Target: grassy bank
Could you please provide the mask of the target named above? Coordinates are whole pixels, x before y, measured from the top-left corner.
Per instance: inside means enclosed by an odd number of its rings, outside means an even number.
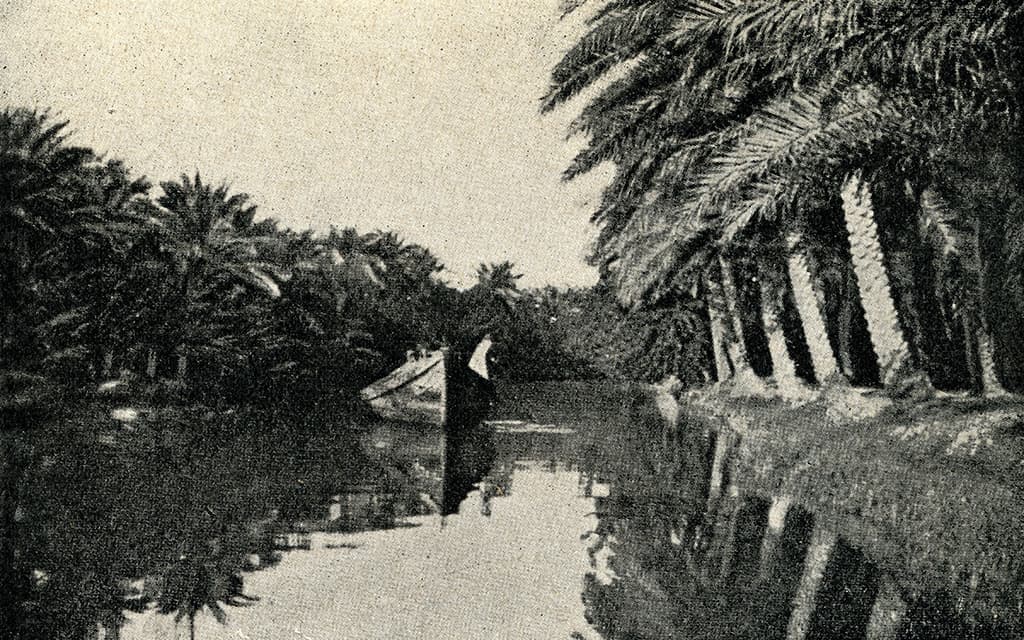
[[[831,393],[798,408],[773,400],[727,398],[709,392],[691,396],[683,407],[693,423],[736,432],[740,442],[733,461],[733,478],[742,493],[764,496],[788,495],[863,551],[877,567],[893,576],[907,600],[942,601],[968,619],[1021,629],[1024,567],[1019,551],[1024,547],[1024,467],[1021,462],[1024,445],[1024,402],[946,398],[908,407],[877,402],[852,391]],[[876,412],[857,410],[873,405]]]

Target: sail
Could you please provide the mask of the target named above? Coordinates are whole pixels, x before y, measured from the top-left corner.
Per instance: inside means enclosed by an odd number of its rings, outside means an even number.
[[[483,338],[474,351],[469,362],[469,368],[485,379],[490,379],[487,364],[487,355],[493,343],[489,335]]]

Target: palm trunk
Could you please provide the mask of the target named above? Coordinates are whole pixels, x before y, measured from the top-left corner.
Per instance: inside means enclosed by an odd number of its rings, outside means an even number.
[[[743,330],[742,318],[738,294],[734,281],[731,265],[725,257],[720,254],[719,259],[721,271],[721,279],[724,296],[730,320],[731,338],[728,344],[730,358],[734,367],[737,378],[741,375],[754,375],[750,365]]]
[[[728,333],[725,319],[723,298],[720,285],[712,277],[708,276],[705,281],[707,290],[706,305],[709,317],[711,338],[717,377],[718,381],[724,381],[733,375],[732,365],[729,359],[727,348],[728,340]]]
[[[1009,391],[1004,387],[998,378],[995,361],[995,353],[993,340],[982,311],[980,327],[977,331],[977,346],[980,365],[981,386],[983,395],[991,397],[1009,396]]]
[[[787,239],[789,250],[787,265],[795,301],[817,381],[821,383],[831,380],[841,379],[838,364],[828,336],[827,325],[823,314],[821,300],[811,274],[807,259],[799,247],[801,240],[799,234],[790,234]]]
[[[987,289],[986,267],[981,250],[980,223],[975,219],[973,234],[973,248],[975,255],[975,264],[978,275],[977,290],[975,298],[977,346],[981,377],[981,391],[984,396],[1004,396],[1010,394],[1000,382],[997,372],[994,340],[985,310],[985,304]]]
[[[847,270],[843,292],[843,300],[839,309],[837,342],[838,360],[841,372],[851,381],[855,381],[857,377],[857,368],[854,355],[855,341],[854,337],[855,323],[855,316],[857,312],[857,303],[855,297],[857,290],[857,284],[856,277],[851,270]]]
[[[980,350],[979,345],[981,334],[978,329],[977,312],[968,306],[962,308],[961,317],[963,332],[963,346],[970,383],[970,393],[974,396],[982,396],[985,392],[985,375],[982,370]]]
[[[772,362],[772,373],[774,380],[781,392],[797,392],[802,386],[802,382],[797,375],[795,364],[789,353],[780,319],[781,314],[780,309],[779,288],[773,287],[769,278],[763,276],[760,280],[760,291],[762,318]]]
[[[847,179],[841,192],[846,227],[849,234],[853,265],[873,347],[878,361],[881,381],[885,387],[892,388],[904,385],[917,372],[912,364],[910,351],[901,328],[891,292],[891,288],[878,235],[869,186],[861,180],[857,172]],[[921,382],[929,387],[926,376]]]

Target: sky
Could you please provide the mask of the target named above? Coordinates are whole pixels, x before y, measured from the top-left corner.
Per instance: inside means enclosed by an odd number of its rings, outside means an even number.
[[[566,140],[567,125],[578,113],[579,103],[542,117],[538,107],[552,67],[583,30],[581,16],[560,21],[559,0],[284,0],[143,0],[0,0],[0,92],[3,105],[49,108],[71,121],[74,142],[123,160],[156,183],[199,170],[206,180],[225,181],[235,190],[251,194],[260,211],[296,229],[354,226],[364,232],[384,228],[431,249],[446,265],[445,279],[465,286],[481,262],[514,261],[527,286],[592,284],[597,274],[583,262],[595,232],[587,220],[611,174],[607,167],[565,186],[559,176],[584,140]]]

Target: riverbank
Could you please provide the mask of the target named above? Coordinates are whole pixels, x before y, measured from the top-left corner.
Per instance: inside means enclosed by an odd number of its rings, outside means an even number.
[[[1024,626],[1022,614],[1024,561],[1019,552],[1024,546],[1024,465],[1024,402],[1013,398],[996,400],[948,397],[908,406],[895,404],[852,390],[831,392],[798,407],[769,399],[731,397],[711,391],[690,394],[682,400],[683,425],[711,430],[730,442],[721,465],[733,493],[768,500],[786,498],[812,513],[818,525],[836,531],[843,540],[862,551],[879,572],[891,578],[904,601],[942,608],[972,624],[978,623],[1019,632]]]

